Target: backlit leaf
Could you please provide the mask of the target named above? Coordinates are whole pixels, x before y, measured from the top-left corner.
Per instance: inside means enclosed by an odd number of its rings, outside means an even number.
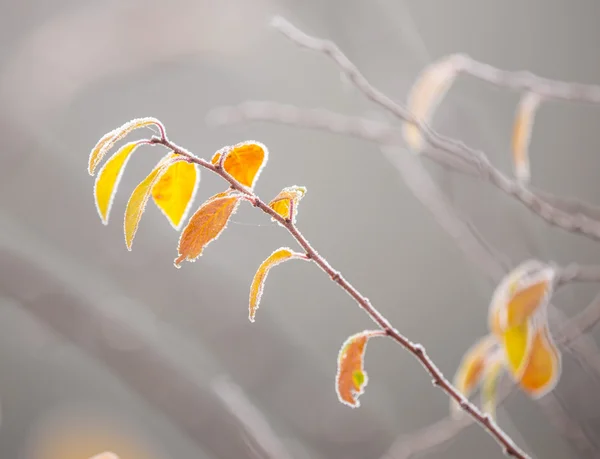
[[[103,136],[98,142],[92,150],[89,158],[88,171],[90,175],[94,175],[96,168],[106,154],[112,147],[117,142],[134,130],[145,126],[154,125],[161,126],[161,123],[157,119],[150,117],[134,119],[111,131]]]
[[[185,161],[178,161],[169,167],[152,189],[152,196],[155,203],[167,218],[170,224],[177,230],[179,230],[193,202],[200,175],[196,164]]]
[[[179,268],[182,261],[187,260],[192,262],[202,255],[203,249],[211,242],[217,239],[225,228],[231,216],[236,210],[242,196],[232,190],[215,195],[202,204],[190,219],[187,225],[182,232],[179,240],[178,251],[179,256],[174,261],[175,266]]]
[[[368,382],[368,378],[363,366],[364,360],[364,355],[368,339],[375,336],[384,336],[383,332],[377,331],[363,331],[363,332],[350,336],[343,344],[338,356],[338,366],[336,378],[336,390],[339,400],[343,403],[354,408],[360,405],[358,398],[363,392]]]
[[[480,383],[486,366],[486,362],[490,355],[497,347],[497,342],[494,336],[488,335],[481,339],[476,343],[466,352],[461,361],[455,376],[453,385],[462,393],[464,397],[469,398]],[[458,417],[462,414],[462,410],[456,401],[452,398],[451,403],[451,413],[454,417]]]
[[[407,109],[413,115],[415,119],[421,123],[429,124],[432,115],[454,81],[464,64],[464,55],[454,54],[443,58],[426,67],[417,78],[408,95]],[[409,122],[405,122],[403,126],[403,138],[414,153],[420,153],[425,145],[425,139],[419,127]]]
[[[517,108],[513,128],[512,144],[513,160],[515,175],[519,181],[525,183],[529,182],[530,178],[529,148],[532,129],[536,112],[540,103],[540,99],[538,95],[534,93],[527,93],[522,96]]]
[[[530,356],[533,335],[532,324],[531,320],[510,328],[503,332],[503,344],[508,368],[514,380],[519,380]]]
[[[494,292],[490,303],[488,321],[488,325],[492,333],[501,338],[503,331],[509,327],[523,321],[539,308],[547,303],[555,274],[555,270],[549,266],[537,260],[526,260],[508,273],[497,286]],[[538,302],[530,302],[531,298],[535,298],[536,293],[542,293],[541,289],[529,288],[540,282],[546,282],[548,289],[545,295],[540,296]]]
[[[550,334],[547,324],[543,324],[536,328],[532,341],[530,356],[519,382],[521,389],[533,398],[540,398],[555,388],[562,370],[560,353]]]
[[[125,239],[128,250],[131,250],[133,240],[137,231],[141,217],[145,209],[148,200],[151,194],[151,190],[161,177],[174,162],[182,160],[181,156],[172,153],[163,158],[151,172],[134,190],[128,201],[125,213],[124,226]]]
[[[258,308],[264,287],[265,281],[270,269],[276,265],[292,258],[305,258],[304,254],[297,253],[286,247],[283,247],[273,252],[268,258],[263,261],[256,272],[251,285],[250,294],[249,320],[254,323],[256,311]]]
[[[306,188],[299,186],[286,187],[269,203],[269,207],[279,214],[282,217],[286,219],[291,219],[294,223],[298,208],[298,204],[306,192]]]
[[[491,418],[495,418],[495,414],[497,402],[497,390],[499,381],[505,364],[502,356],[499,352],[488,359],[484,372],[481,384],[481,391],[482,409],[485,413],[489,414]]]
[[[109,159],[101,169],[96,179],[94,190],[94,194],[97,210],[104,225],[108,224],[108,220],[114,197],[124,170],[127,163],[132,153],[140,146],[140,142],[132,142],[124,145]]]
[[[506,327],[513,327],[523,323],[541,306],[545,303],[547,295],[551,288],[550,281],[546,279],[543,279],[517,291],[507,304],[507,308]]]
[[[223,166],[226,171],[239,182],[243,185],[252,189],[268,159],[268,150],[264,144],[254,141],[246,141],[224,149],[216,153],[211,160],[212,164],[218,164],[222,153],[226,154]]]

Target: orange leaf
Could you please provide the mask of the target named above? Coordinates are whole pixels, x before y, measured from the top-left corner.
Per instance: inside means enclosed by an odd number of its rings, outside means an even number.
[[[196,164],[185,161],[178,161],[170,166],[157,183],[152,187],[152,196],[155,203],[166,217],[175,230],[179,230],[189,210],[194,199],[200,175]]]
[[[556,273],[553,268],[536,260],[527,260],[519,265],[507,274],[498,285],[493,294],[489,310],[488,325],[493,334],[500,338],[506,329],[522,322],[541,307],[545,306],[553,285],[553,280]],[[546,291],[544,294],[544,288],[540,286],[533,288],[537,283],[545,283]]]
[[[559,379],[562,370],[560,353],[550,334],[547,324],[546,323],[536,328],[532,341],[530,356],[519,382],[522,389],[531,397],[536,399],[541,397],[554,389]]]
[[[249,321],[254,322],[255,315],[258,308],[263,291],[265,281],[270,269],[276,265],[292,258],[300,258],[305,259],[304,254],[297,253],[286,247],[283,247],[273,252],[268,258],[263,261],[256,272],[251,285],[250,294]]]
[[[291,219],[293,223],[297,214],[299,200],[300,201],[306,193],[306,188],[299,186],[286,187],[269,203],[269,207],[279,214],[282,217],[286,219]],[[272,218],[273,222],[277,220]],[[293,210],[293,216],[292,213],[292,208]]]
[[[408,95],[407,109],[418,122],[428,124],[435,110],[445,95],[463,66],[465,57],[459,54],[455,54],[443,58],[426,67],[417,78]],[[405,122],[403,126],[403,135],[406,142],[411,149],[416,153],[420,153],[423,149],[425,145],[425,139],[419,127],[410,122]]]
[[[173,154],[169,154],[161,160],[158,164],[152,171],[134,190],[128,201],[125,213],[124,226],[125,239],[128,250],[131,250],[133,240],[137,231],[141,217],[144,211],[154,185],[173,163],[182,159],[179,155]]]
[[[519,380],[530,356],[532,341],[532,321],[528,321],[510,328],[503,332],[503,337],[502,342],[507,362],[508,368],[514,380]]]
[[[126,123],[120,127],[111,131],[103,136],[98,142],[92,150],[89,158],[88,171],[90,175],[94,175],[96,168],[106,154],[112,147],[115,143],[123,138],[132,131],[136,129],[154,124],[154,125],[161,126],[161,122],[154,118],[149,117],[145,118],[134,119]]]
[[[218,164],[222,153],[226,155],[223,166],[225,170],[234,178],[243,185],[252,189],[268,159],[268,150],[264,144],[254,141],[247,141],[235,145],[231,147],[227,147],[217,152],[211,160],[212,164]]]
[[[179,268],[182,261],[186,260],[194,262],[201,255],[204,248],[211,242],[218,238],[226,226],[230,217],[236,210],[242,195],[235,193],[232,189],[215,195],[203,203],[190,219],[187,225],[184,229],[179,239],[178,252],[179,256],[174,261],[175,266]]]
[[[526,183],[530,180],[529,148],[532,129],[536,113],[540,103],[540,99],[538,95],[534,93],[527,93],[522,96],[517,108],[513,128],[512,144],[513,160],[515,171],[515,175],[519,181]]]
[[[368,377],[363,367],[364,355],[368,339],[375,336],[384,336],[384,333],[379,331],[363,331],[363,332],[350,336],[343,344],[338,356],[338,366],[336,378],[336,390],[339,400],[343,403],[353,408],[360,406],[358,398],[364,391],[364,387],[368,384]]]
[[[95,182],[94,193],[96,205],[99,215],[104,225],[108,224],[108,219],[114,197],[124,170],[127,163],[131,155],[141,143],[139,141],[125,144],[107,161],[100,171]]]
[[[542,305],[544,304],[551,287],[550,280],[543,279],[518,290],[515,294],[509,301],[507,305],[506,320],[506,327],[513,327],[523,323]]]
[[[494,336],[488,335],[481,339],[476,343],[466,352],[461,361],[454,379],[454,386],[462,393],[464,397],[468,398],[478,385],[480,384],[487,361],[491,353],[497,346],[497,342]],[[456,401],[452,398],[451,403],[451,412],[454,417],[458,417],[462,414],[462,410]]]

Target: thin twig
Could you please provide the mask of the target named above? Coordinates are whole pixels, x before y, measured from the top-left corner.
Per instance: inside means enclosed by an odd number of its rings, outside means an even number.
[[[151,144],[159,144],[186,158],[187,161],[197,164],[217,174],[227,181],[233,189],[248,197],[253,204],[282,225],[305,251],[307,257],[316,264],[349,295],[353,298],[377,325],[391,338],[411,353],[422,365],[432,377],[434,386],[438,387],[454,400],[499,443],[508,456],[522,459],[529,458],[496,423],[488,415],[481,412],[475,405],[470,402],[446,379],[441,371],[433,362],[427,354],[425,348],[420,344],[413,342],[396,330],[382,314],[349,282],[345,279],[341,273],[333,268],[326,259],[316,251],[298,229],[292,219],[286,219],[273,210],[252,191],[241,184],[222,168],[196,156],[168,139],[165,135],[151,138]]]
[[[486,180],[508,195],[513,197],[548,223],[574,233],[580,233],[594,240],[600,240],[600,222],[591,219],[583,213],[568,213],[543,200],[529,189],[508,177],[492,165],[484,152],[467,146],[463,142],[443,136],[432,129],[428,124],[420,122],[403,106],[395,102],[382,92],[371,85],[358,69],[342,52],[332,41],[309,36],[281,17],[276,17],[271,21],[272,26],[296,44],[302,47],[325,54],[334,61],[353,84],[369,99],[387,110],[399,119],[413,124],[419,128],[428,144],[450,154],[454,157],[469,161],[474,161],[481,179]],[[562,86],[554,85],[557,90]],[[539,86],[541,91],[546,86]]]

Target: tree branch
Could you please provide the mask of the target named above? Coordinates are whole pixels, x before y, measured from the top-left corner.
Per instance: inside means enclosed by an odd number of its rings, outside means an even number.
[[[318,266],[353,299],[386,334],[412,354],[422,365],[432,377],[434,386],[438,387],[454,400],[480,425],[499,443],[508,456],[522,459],[529,458],[492,419],[464,397],[444,376],[440,369],[436,366],[427,354],[425,349],[422,345],[411,341],[392,326],[386,318],[349,282],[345,279],[341,273],[333,268],[326,259],[317,252],[299,230],[291,219],[286,219],[273,210],[252,191],[241,184],[218,164],[214,165],[207,161],[196,156],[168,139],[165,133],[158,137],[153,137],[149,143],[156,145],[161,145],[184,157],[186,161],[194,163],[219,175],[229,183],[232,188],[248,198],[253,204],[286,228],[299,245],[305,250],[306,256]]]

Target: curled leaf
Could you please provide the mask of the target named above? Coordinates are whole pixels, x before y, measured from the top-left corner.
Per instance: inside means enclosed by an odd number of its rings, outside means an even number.
[[[519,381],[521,389],[534,399],[540,398],[555,388],[562,370],[560,353],[551,336],[547,323],[543,323],[536,327],[532,341],[529,358]]]
[[[462,393],[464,397],[469,398],[481,381],[486,367],[487,361],[492,353],[497,347],[498,343],[493,335],[487,335],[474,344],[465,354],[460,363],[454,379],[454,386]],[[456,401],[452,398],[450,410],[453,417],[458,418],[462,414],[462,410]]]
[[[133,240],[137,231],[141,217],[144,211],[153,187],[173,163],[182,160],[181,156],[172,153],[163,158],[151,172],[134,190],[128,201],[125,213],[124,226],[125,239],[128,250],[131,250]]]
[[[126,165],[131,155],[142,143],[138,141],[125,144],[109,159],[101,169],[96,179],[94,190],[94,194],[97,210],[104,225],[108,224],[108,218],[116,191]]]
[[[503,332],[502,342],[504,349],[508,368],[514,380],[518,381],[520,379],[524,369],[530,356],[533,335],[532,332],[532,321],[528,321],[510,328]]]
[[[538,310],[542,306],[546,304],[548,295],[552,287],[551,283],[551,279],[545,278],[533,280],[530,285],[526,285],[519,289],[509,301],[506,307],[506,321],[505,326],[509,328],[522,324]]]
[[[523,183],[529,182],[530,178],[529,148],[532,129],[536,113],[540,103],[540,98],[537,94],[529,92],[522,96],[517,108],[513,127],[512,144],[513,161],[516,178]]]
[[[249,321],[254,322],[257,308],[258,309],[266,278],[271,268],[284,261],[294,258],[305,258],[304,254],[297,253],[286,247],[276,249],[268,258],[263,261],[256,272],[251,285],[250,294]]]
[[[497,402],[497,389],[501,374],[504,367],[504,361],[500,353],[496,353],[488,359],[484,372],[481,384],[481,392],[482,408],[485,413],[489,414],[492,419],[495,418],[495,414]]]
[[[175,266],[179,268],[182,261],[187,260],[192,262],[202,255],[203,249],[211,242],[218,238],[226,226],[231,216],[236,210],[242,196],[232,190],[220,193],[206,200],[189,220],[180,237],[178,247],[178,252],[179,256],[174,261]]]
[[[339,353],[338,360],[338,366],[336,378],[336,390],[339,400],[343,403],[353,408],[360,406],[358,398],[364,391],[364,387],[368,384],[368,377],[363,367],[364,359],[364,355],[368,339],[374,336],[382,336],[382,332],[376,331],[363,331],[363,332],[350,336],[343,344]]]
[[[306,193],[306,188],[299,186],[291,186],[284,189],[267,205],[285,219],[289,219],[295,222],[295,218],[297,214],[299,200],[300,201]],[[273,222],[277,220],[272,218]]]
[[[152,188],[152,196],[155,203],[166,217],[175,230],[179,230],[193,202],[200,175],[196,164],[185,161],[179,161],[171,165]]]
[[[464,65],[465,55],[455,54],[443,58],[427,66],[417,78],[409,93],[407,105],[408,110],[418,122],[428,124],[435,110],[445,95]],[[405,122],[403,126],[403,136],[409,147],[416,153],[420,153],[425,145],[425,139],[420,128],[411,122]]]
[[[259,142],[253,141],[246,141],[223,149],[215,154],[211,160],[212,164],[218,164],[222,154],[226,155],[223,165],[225,171],[243,185],[252,189],[268,159],[268,151],[265,145]]]
[[[120,140],[134,130],[143,127],[151,125],[162,126],[159,120],[151,117],[132,119],[120,127],[111,131],[103,136],[98,142],[92,150],[89,158],[88,171],[90,175],[94,175],[96,168],[106,154],[116,142]]]

